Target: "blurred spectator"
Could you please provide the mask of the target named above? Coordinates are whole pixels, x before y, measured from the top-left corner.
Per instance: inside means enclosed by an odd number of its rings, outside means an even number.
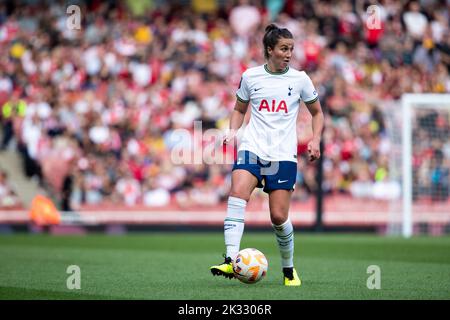
[[[14,137],[14,122],[16,119],[18,120],[24,117],[27,110],[27,105],[24,100],[19,98],[19,92],[15,91],[12,95],[10,99],[2,105],[2,125],[3,129],[2,142],[0,148],[1,151],[7,148],[10,142]],[[5,79],[5,85],[12,82]],[[11,91],[6,86],[5,91]]]
[[[420,5],[417,1],[413,1],[409,3],[409,7],[407,11],[403,13],[403,18],[406,28],[406,30],[412,37],[415,41],[420,41],[424,34],[427,27],[428,23],[427,17],[420,11]]]
[[[117,200],[124,203],[128,206],[136,205],[141,195],[141,187],[138,181],[132,175],[130,171],[123,169],[123,173],[122,177],[117,182],[115,189]],[[96,189],[91,188],[92,192]],[[98,176],[95,178],[99,178]]]
[[[153,180],[149,180],[144,183],[143,198],[143,202],[145,206],[152,207],[163,207],[169,205],[171,200],[170,198],[170,194],[168,190],[162,187],[156,187],[155,182],[154,184]]]
[[[257,7],[253,6],[248,0],[239,0],[239,4],[232,9],[230,13],[229,21],[231,26],[238,36],[245,37],[254,33],[259,26],[261,22],[261,14]]]
[[[18,208],[22,205],[16,193],[9,183],[7,174],[4,170],[0,170],[0,208],[6,209],[7,208]]]

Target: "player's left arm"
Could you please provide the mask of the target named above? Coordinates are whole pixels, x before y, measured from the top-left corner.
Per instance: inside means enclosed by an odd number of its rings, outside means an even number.
[[[319,99],[318,99],[311,103],[304,103],[312,116],[312,124],[313,136],[312,140],[308,144],[308,153],[310,161],[314,161],[321,157],[320,150],[320,143],[323,130],[324,126],[324,117],[323,113]]]

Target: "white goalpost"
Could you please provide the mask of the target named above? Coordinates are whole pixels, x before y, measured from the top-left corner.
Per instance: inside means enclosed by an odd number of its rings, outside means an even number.
[[[449,231],[450,223],[450,174],[450,94],[404,94],[401,99],[401,109],[397,103],[384,105],[383,110],[385,117],[387,134],[391,143],[390,178],[398,182],[401,187],[401,201],[397,200],[391,204],[390,218],[388,224],[388,234],[400,234],[407,239],[415,234],[429,234],[438,235]]]

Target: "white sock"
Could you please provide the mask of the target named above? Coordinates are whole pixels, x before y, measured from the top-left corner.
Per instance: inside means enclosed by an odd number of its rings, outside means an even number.
[[[244,229],[244,217],[247,201],[242,199],[230,196],[228,199],[227,216],[224,221],[224,231],[226,250],[226,256],[230,257],[234,260],[238,252],[239,252],[240,244]]]
[[[289,218],[284,223],[280,225],[276,225],[272,224],[273,228],[274,228],[281,256],[281,264],[282,268],[290,267],[294,266],[293,262],[294,246],[294,237],[293,226]]]

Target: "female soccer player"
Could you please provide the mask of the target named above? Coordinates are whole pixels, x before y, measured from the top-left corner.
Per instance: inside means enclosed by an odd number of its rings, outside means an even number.
[[[231,191],[228,200],[227,215],[224,222],[224,230],[226,253],[224,263],[210,267],[212,275],[221,275],[233,279],[232,261],[238,253],[244,228],[244,216],[246,205],[253,191],[257,186],[269,195],[270,216],[280,251],[285,286],[301,286],[301,281],[293,265],[294,243],[293,226],[289,218],[290,197],[295,185],[297,165],[297,145],[296,122],[301,100],[304,102],[312,116],[313,139],[308,143],[309,160],[314,161],[320,157],[320,141],[323,128],[324,119],[318,95],[310,78],[304,71],[299,71],[289,67],[294,45],[293,36],[289,30],[272,24],[266,27],[263,40],[264,52],[267,63],[247,70],[243,73],[236,95],[237,99],[234,110],[231,115],[229,132],[224,136],[224,143],[233,142],[237,131],[242,125],[249,103],[251,107],[251,117],[244,133],[232,171]]]

